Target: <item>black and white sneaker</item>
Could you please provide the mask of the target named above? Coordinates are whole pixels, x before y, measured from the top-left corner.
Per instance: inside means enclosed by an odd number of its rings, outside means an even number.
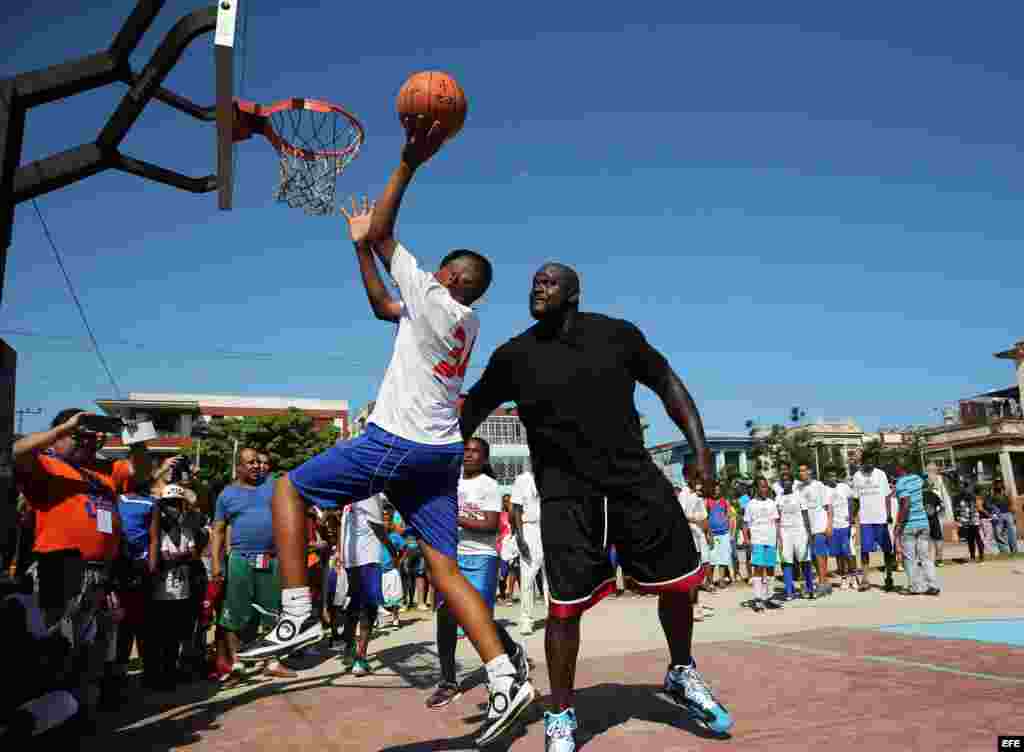
[[[529,706],[535,697],[535,691],[530,681],[523,681],[518,676],[512,679],[507,691],[491,686],[487,717],[480,729],[475,742],[479,748],[495,741],[512,728],[513,724]]]
[[[274,657],[279,657],[320,641],[323,636],[323,630],[319,619],[311,612],[300,625],[295,618],[285,614],[280,615],[276,624],[266,635],[244,647],[237,655],[238,659],[245,662],[252,662]]]

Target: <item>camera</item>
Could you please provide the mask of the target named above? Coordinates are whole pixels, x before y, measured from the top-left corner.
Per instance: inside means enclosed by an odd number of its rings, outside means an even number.
[[[173,484],[188,481],[191,476],[191,464],[189,458],[185,456],[180,456],[175,460],[171,469],[169,482]]]
[[[115,434],[120,435],[125,425],[121,418],[108,416],[96,415],[85,415],[80,418],[78,422],[79,427],[83,430],[96,433]]]

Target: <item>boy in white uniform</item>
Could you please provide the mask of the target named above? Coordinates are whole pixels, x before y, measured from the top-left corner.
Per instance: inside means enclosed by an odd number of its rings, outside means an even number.
[[[754,611],[761,612],[766,608],[780,608],[779,604],[771,598],[770,583],[774,577],[774,571],[777,555],[777,549],[781,548],[781,535],[778,523],[780,515],[777,503],[771,496],[771,490],[767,480],[762,477],[757,480],[757,489],[754,496],[747,505],[744,516],[744,531],[750,546],[751,565],[753,569],[754,599],[751,606]]]
[[[792,600],[798,597],[796,593],[793,570],[795,565],[803,568],[805,583],[804,597],[810,599],[815,598],[813,572],[809,554],[810,532],[810,522],[804,498],[793,490],[793,481],[786,477],[782,482],[782,495],[777,498],[780,518],[780,555],[783,567],[786,600]]]
[[[532,471],[528,469],[515,479],[511,496],[512,510],[516,520],[514,528],[518,534],[516,540],[518,545],[520,560],[520,633],[525,636],[533,633],[534,592],[538,574],[543,572],[544,557],[540,530],[541,508],[541,501]],[[548,603],[548,588],[545,579],[544,592],[545,602]]]
[[[800,480],[794,484],[794,489],[804,497],[810,522],[810,541],[811,553],[817,566],[818,583],[817,596],[830,595],[832,590],[828,580],[828,560],[833,523],[833,511],[831,505],[831,499],[824,484],[811,477],[811,467],[803,462],[798,469]]]
[[[831,554],[835,557],[840,578],[840,589],[855,589],[857,584],[856,566],[851,547],[850,502],[852,492],[847,484],[837,482],[837,473],[833,469],[826,474],[826,485],[832,512],[832,533],[830,543]]]
[[[889,499],[892,491],[886,474],[875,466],[876,456],[866,455],[862,461],[862,467],[854,475],[852,481],[853,496],[858,500],[857,509],[860,526],[861,558],[860,591],[870,590],[870,554],[877,548],[882,548],[885,564],[885,578],[884,591],[889,592],[894,591],[893,573],[895,566],[894,549],[888,526],[892,520]]]
[[[706,503],[703,498],[703,486],[698,482],[694,484],[694,491],[684,481],[684,486],[678,497],[685,516],[689,523],[692,534],[702,562],[707,570],[709,558],[709,538]],[[695,605],[694,612],[694,620],[699,621],[714,614],[713,608],[699,603],[698,598],[699,587],[692,591]]]

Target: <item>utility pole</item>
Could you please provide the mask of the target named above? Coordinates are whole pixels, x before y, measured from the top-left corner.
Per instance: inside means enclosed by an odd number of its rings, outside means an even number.
[[[44,411],[40,408],[22,408],[15,411],[18,418],[18,425],[17,432],[22,435],[23,432],[23,421],[25,415],[40,415]]]

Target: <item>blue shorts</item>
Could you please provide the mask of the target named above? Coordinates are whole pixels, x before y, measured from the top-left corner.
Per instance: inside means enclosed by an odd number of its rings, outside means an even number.
[[[751,565],[761,567],[772,567],[776,566],[777,558],[776,547],[762,544],[752,544]]]
[[[718,534],[714,534],[712,546],[708,563],[713,566],[719,566],[730,567],[732,564],[732,540],[729,532]]]
[[[860,544],[861,554],[869,554],[880,548],[885,554],[889,554],[893,553],[893,548],[887,524],[860,524],[860,531],[861,539]]]
[[[306,501],[325,509],[335,509],[383,491],[419,539],[446,556],[455,558],[457,547],[457,488],[462,466],[463,442],[437,446],[419,444],[396,436],[371,423],[364,433],[353,439],[331,447],[289,473],[289,480]]]
[[[820,556],[827,557],[830,553],[830,546],[829,537],[824,533],[817,533],[812,536],[812,555],[816,557]]]
[[[378,607],[384,602],[381,582],[382,572],[379,563],[372,563],[356,567],[347,568],[347,573],[349,589],[348,593],[350,600],[346,611],[350,613],[364,611],[375,616]]]
[[[499,557],[484,554],[480,555],[459,555],[457,561],[459,570],[484,600],[488,607],[493,611],[495,605],[498,586]],[[439,604],[444,602],[443,597],[439,597]]]
[[[831,542],[831,555],[835,557],[847,557],[852,556],[850,542],[850,537],[851,531],[849,527],[843,528],[834,528],[832,533]]]

